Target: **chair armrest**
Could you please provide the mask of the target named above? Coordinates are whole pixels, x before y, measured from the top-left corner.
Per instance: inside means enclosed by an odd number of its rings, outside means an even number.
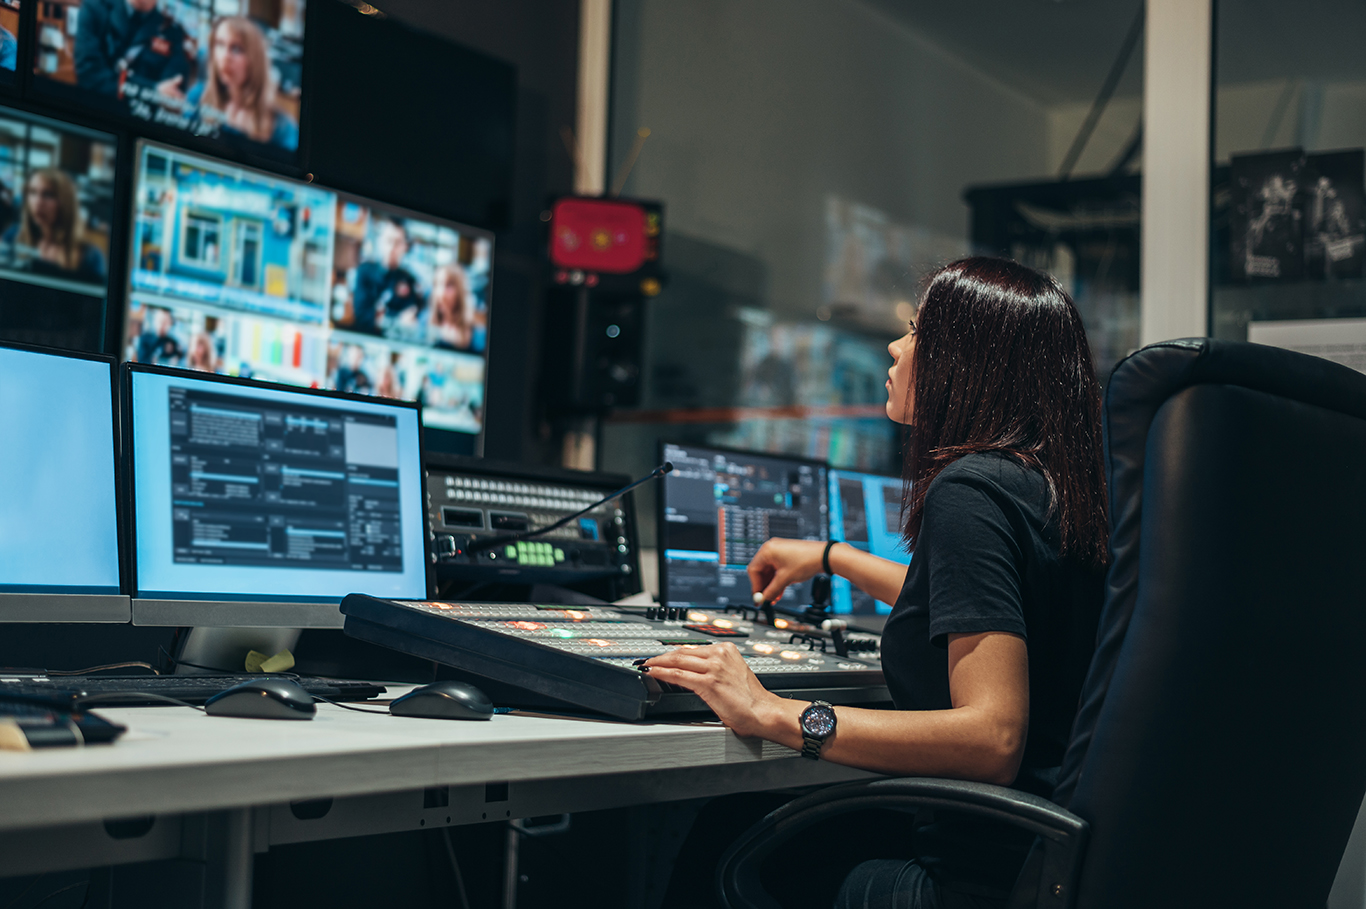
[[[1090,824],[1050,801],[1031,794],[992,784],[932,778],[894,778],[838,785],[811,793],[776,809],[742,835],[723,856],[716,875],[723,902],[729,909],[782,909],[761,887],[759,871],[763,862],[795,836],[815,824],[840,814],[867,809],[908,809],[929,808],[962,812],[1006,823],[1036,834],[1042,842],[1042,858],[1037,870],[1037,896],[1033,904],[1041,909],[1071,909],[1073,890]]]

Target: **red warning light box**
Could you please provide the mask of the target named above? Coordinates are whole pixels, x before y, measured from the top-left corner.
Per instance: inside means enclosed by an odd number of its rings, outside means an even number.
[[[557,200],[552,207],[550,259],[556,267],[593,273],[626,274],[638,271],[647,261],[647,211],[641,205],[626,201],[591,198],[570,197]]]

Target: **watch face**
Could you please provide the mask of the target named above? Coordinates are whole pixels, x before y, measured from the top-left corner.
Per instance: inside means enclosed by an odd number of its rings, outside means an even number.
[[[808,734],[819,738],[823,738],[830,735],[835,729],[836,719],[833,708],[826,706],[813,706],[806,709],[801,716],[801,723],[803,731]]]

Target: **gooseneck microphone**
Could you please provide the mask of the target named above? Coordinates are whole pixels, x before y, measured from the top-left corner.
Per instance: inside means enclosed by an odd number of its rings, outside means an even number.
[[[647,475],[613,492],[584,508],[542,528],[471,541],[465,548],[465,553],[473,553],[531,538],[553,531],[588,513],[606,503],[652,480],[659,479],[673,471],[674,467],[671,461],[665,461]]]

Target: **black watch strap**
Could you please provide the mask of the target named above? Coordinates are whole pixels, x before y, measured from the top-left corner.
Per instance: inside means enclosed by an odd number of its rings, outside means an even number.
[[[833,572],[831,568],[829,558],[831,550],[836,543],[841,541],[831,540],[827,542],[823,552],[822,563],[825,574],[833,576]]]

